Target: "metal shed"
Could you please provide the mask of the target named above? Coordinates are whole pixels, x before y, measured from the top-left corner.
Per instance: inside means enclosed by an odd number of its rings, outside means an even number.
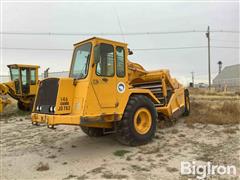
[[[237,65],[226,66],[213,80],[213,86],[214,86],[216,90],[223,90],[236,91],[240,91],[240,64],[235,64]]]

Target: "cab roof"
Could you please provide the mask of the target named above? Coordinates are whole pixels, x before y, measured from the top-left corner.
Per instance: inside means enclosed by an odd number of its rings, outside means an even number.
[[[36,65],[32,65],[18,64],[10,64],[6,66],[10,68],[11,67],[16,67],[29,68],[40,68],[40,66]]]
[[[83,43],[88,41],[97,40],[102,41],[100,40],[105,41],[106,41],[112,44],[116,44],[124,46],[125,46],[129,45],[126,43],[115,41],[107,39],[97,37],[94,37],[87,39],[83,41],[77,42],[79,43],[74,44],[74,46],[76,46]]]

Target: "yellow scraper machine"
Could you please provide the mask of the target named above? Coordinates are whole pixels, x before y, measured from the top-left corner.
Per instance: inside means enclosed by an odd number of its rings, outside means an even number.
[[[45,79],[40,82],[32,114],[32,124],[46,123],[50,129],[57,125],[76,125],[80,126],[84,133],[90,136],[102,136],[108,133],[115,133],[118,141],[126,145],[134,146],[144,144],[148,142],[153,138],[156,131],[157,123],[158,118],[172,119],[182,115],[188,115],[190,111],[189,91],[171,77],[168,70],[147,71],[139,64],[133,63],[128,60],[128,55],[132,54],[125,43],[118,42],[95,37],[81,42],[74,45],[74,49],[69,78],[49,78]]]

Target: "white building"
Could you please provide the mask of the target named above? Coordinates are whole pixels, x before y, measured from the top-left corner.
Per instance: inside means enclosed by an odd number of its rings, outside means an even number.
[[[240,64],[235,64],[237,65],[227,66],[213,79],[213,86],[218,90],[222,90],[226,89],[227,90],[240,91]]]

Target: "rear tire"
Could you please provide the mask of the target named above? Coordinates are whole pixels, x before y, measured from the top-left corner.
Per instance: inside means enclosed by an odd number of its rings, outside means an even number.
[[[89,127],[81,126],[82,131],[86,134],[91,137],[99,137],[104,136],[103,129],[104,128],[99,128]]]
[[[23,103],[20,101],[17,102],[18,109],[22,110],[23,111],[27,111],[27,109],[24,104],[25,103]]]
[[[190,102],[189,91],[186,89],[184,92],[184,96],[185,102],[184,111],[183,115],[185,116],[189,116],[190,112]]]
[[[117,123],[116,136],[118,141],[123,144],[125,145],[132,146],[136,146],[145,144],[152,140],[155,134],[157,125],[157,112],[153,103],[150,99],[143,95],[133,95],[135,96],[131,96],[126,107],[123,115],[122,120]]]
[[[36,99],[32,98],[30,100],[29,108],[28,106],[29,111],[31,111],[32,112],[34,104],[34,100]]]

